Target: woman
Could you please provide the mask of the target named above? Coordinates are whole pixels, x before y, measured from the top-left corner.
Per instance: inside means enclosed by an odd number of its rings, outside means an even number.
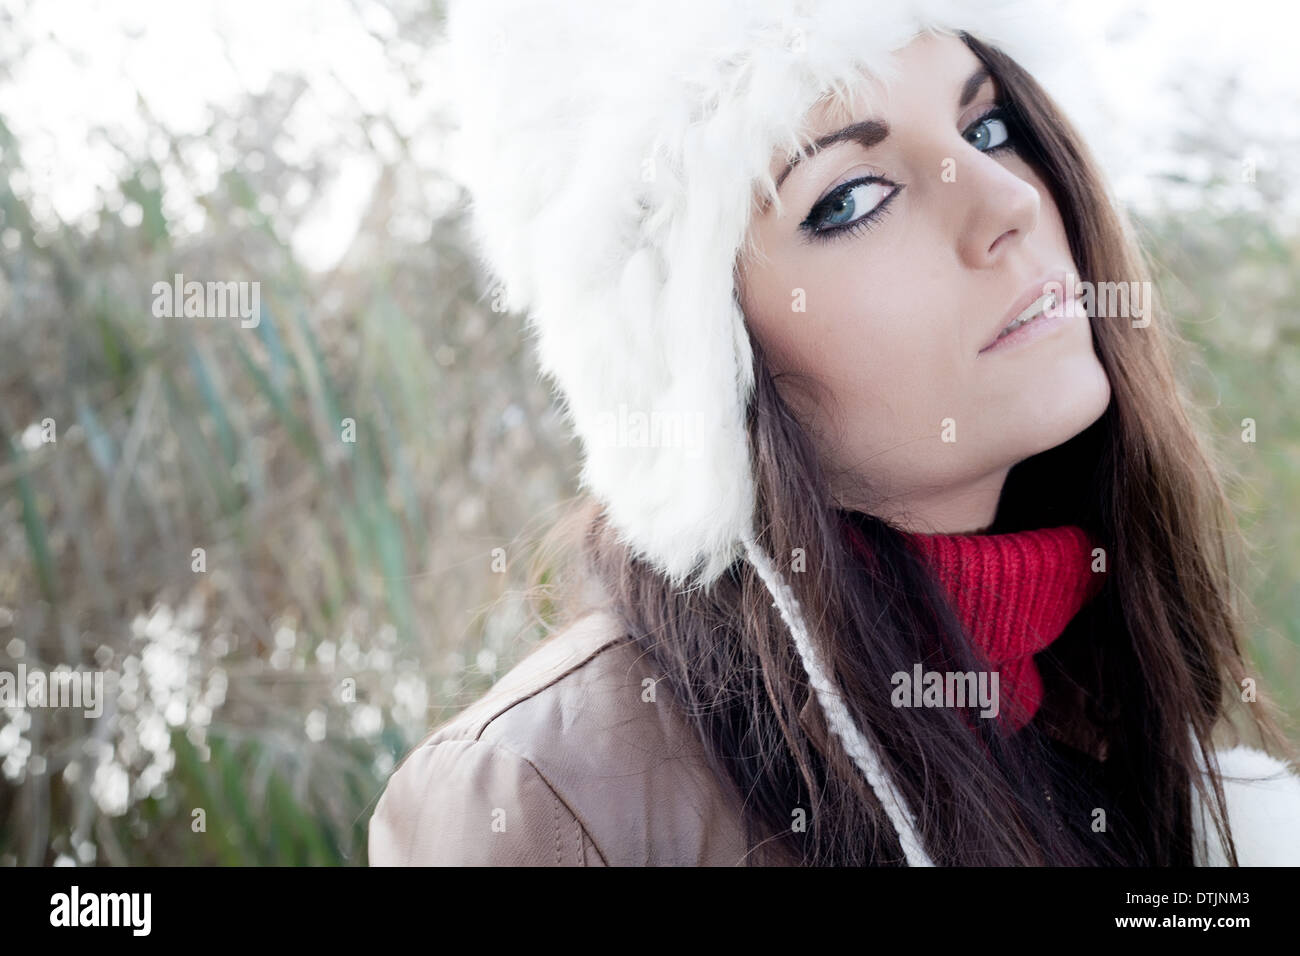
[[[1231,513],[1181,400],[1168,354],[1173,330],[1150,310],[1146,272],[1084,142],[1025,65],[1062,54],[1051,28],[1009,4],[713,2],[650,3],[614,15],[567,3],[452,7],[447,46],[459,121],[453,166],[473,199],[473,237],[506,307],[526,314],[583,446],[586,499],[574,515],[568,622],[476,704],[429,736],[395,771],[371,821],[371,863],[1151,865],[1300,862],[1300,783],[1280,760],[1249,746],[1214,747],[1233,719],[1250,722],[1275,750],[1282,739],[1249,690],[1230,575]]]

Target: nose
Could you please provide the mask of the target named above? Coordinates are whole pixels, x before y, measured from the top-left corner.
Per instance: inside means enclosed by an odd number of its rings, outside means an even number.
[[[992,157],[982,155],[964,164],[965,178],[959,175],[957,183],[949,184],[964,190],[957,208],[964,220],[959,227],[959,255],[968,268],[981,269],[993,267],[1013,252],[1038,225],[1042,198],[1037,187]]]

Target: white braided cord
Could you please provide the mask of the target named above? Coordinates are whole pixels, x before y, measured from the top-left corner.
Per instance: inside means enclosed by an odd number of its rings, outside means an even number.
[[[837,735],[871,787],[898,835],[901,847],[910,866],[934,866],[917,834],[913,817],[872,747],[851,716],[840,694],[823,665],[809,636],[796,598],[788,585],[759,545],[752,537],[746,536],[742,540],[747,556],[774,599],[774,603],[792,636],[812,687],[831,730]]]

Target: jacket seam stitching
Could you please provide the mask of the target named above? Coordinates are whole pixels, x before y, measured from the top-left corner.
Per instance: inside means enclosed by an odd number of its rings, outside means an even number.
[[[561,860],[558,816],[561,805],[574,821],[580,836],[587,840],[600,858],[603,865],[609,865],[604,854],[569,804],[561,796],[553,785],[531,760],[498,743],[485,741],[485,745],[509,754],[529,767],[549,790],[555,802],[555,811],[557,815],[556,832],[557,864]],[[579,861],[584,858],[580,854]]]
[[[620,636],[609,641],[596,649],[586,657],[566,669],[547,682],[523,696],[515,698],[482,721],[472,739],[478,741],[493,721],[497,720],[511,709],[536,696],[589,663],[595,658],[612,647],[628,641],[627,636]]]

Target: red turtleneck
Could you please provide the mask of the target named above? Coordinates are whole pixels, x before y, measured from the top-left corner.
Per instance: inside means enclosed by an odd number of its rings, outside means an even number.
[[[1031,721],[1042,701],[1043,687],[1033,656],[1057,638],[1080,609],[1101,591],[1105,572],[1093,572],[1093,548],[1100,545],[1079,525],[1064,526],[999,534],[933,534],[905,533],[905,539],[931,567],[949,595],[952,606],[974,644],[999,673],[1000,724],[1013,733]],[[850,538],[860,551],[868,547],[858,531],[849,524]]]

